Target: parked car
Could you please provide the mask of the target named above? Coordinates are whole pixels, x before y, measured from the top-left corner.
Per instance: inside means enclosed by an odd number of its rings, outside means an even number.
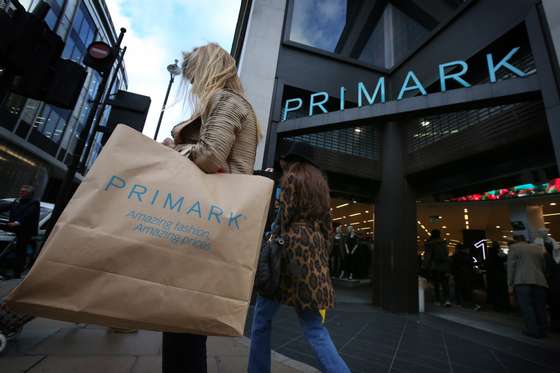
[[[45,202],[40,202],[40,207],[38,233],[37,240],[41,243],[44,241],[45,233],[47,226],[47,224],[52,214],[54,204],[49,203]],[[2,252],[11,242],[15,240],[15,233],[5,231],[0,229],[0,252]],[[4,224],[8,223],[9,217],[9,210],[4,212],[0,213],[0,224]],[[0,199],[0,206],[13,203],[16,200],[13,198],[7,198],[3,199]]]

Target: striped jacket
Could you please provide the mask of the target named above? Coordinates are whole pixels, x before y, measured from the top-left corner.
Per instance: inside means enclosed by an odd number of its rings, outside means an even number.
[[[196,143],[177,143],[181,133],[191,124],[195,124],[196,120],[190,120],[178,125],[173,132],[177,145],[175,149],[192,160],[201,169],[207,173],[225,173],[252,174],[256,155],[256,149],[258,141],[257,129],[258,123],[251,105],[246,99],[227,89],[223,89],[215,93],[210,100],[208,110],[201,116],[200,132]]]

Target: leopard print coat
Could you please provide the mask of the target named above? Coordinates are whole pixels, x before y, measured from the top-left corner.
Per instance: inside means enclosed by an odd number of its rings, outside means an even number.
[[[332,223],[329,211],[321,221],[305,221],[293,207],[291,200],[293,193],[292,177],[288,177],[287,185],[283,185],[280,199],[282,214],[280,218],[280,233],[284,239],[282,267],[280,278],[280,288],[274,299],[283,304],[294,307],[299,310],[310,310],[315,311],[334,307],[334,293],[329,270],[328,260],[332,246]]]

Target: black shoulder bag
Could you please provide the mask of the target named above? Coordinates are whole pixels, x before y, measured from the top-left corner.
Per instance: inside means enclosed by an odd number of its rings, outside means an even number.
[[[282,256],[282,249],[284,245],[284,240],[281,234],[281,224],[280,219],[283,207],[280,207],[275,218],[273,225],[275,228],[268,239],[262,245],[257,269],[255,279],[255,288],[260,295],[266,297],[272,297],[279,290]]]

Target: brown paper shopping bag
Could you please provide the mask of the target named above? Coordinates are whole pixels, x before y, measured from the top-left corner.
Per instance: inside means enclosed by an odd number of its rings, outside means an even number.
[[[157,143],[126,126],[119,125],[60,218],[28,276],[9,296],[8,305],[11,309],[49,318],[119,327],[233,336],[242,334],[249,304],[260,244],[273,185],[271,180],[256,176],[220,174],[209,175],[175,151]]]

